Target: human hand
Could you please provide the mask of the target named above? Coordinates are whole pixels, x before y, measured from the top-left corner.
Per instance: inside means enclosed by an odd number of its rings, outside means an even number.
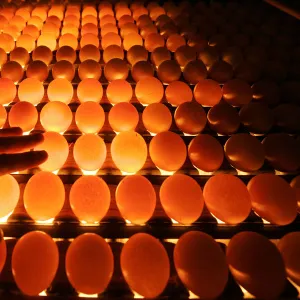
[[[44,138],[42,134],[35,134],[23,136],[22,129],[17,127],[15,128],[9,128],[0,130],[0,175],[8,174],[14,172],[29,169],[37,166],[46,161],[48,157],[46,151],[29,151],[34,148],[39,144],[43,142]]]

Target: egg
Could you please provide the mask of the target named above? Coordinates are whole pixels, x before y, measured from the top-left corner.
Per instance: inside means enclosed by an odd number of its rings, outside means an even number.
[[[27,25],[32,25],[37,26],[35,27],[39,30],[41,30],[41,29],[43,25],[44,20],[40,17],[36,15],[31,15],[31,18],[28,20]],[[34,12],[34,10],[38,9],[38,7],[36,7],[32,12],[33,14]]]
[[[46,221],[54,218],[58,215],[62,208],[64,204],[65,198],[65,191],[64,186],[60,178],[56,175],[50,172],[42,171],[37,173],[30,178],[25,187],[23,198],[26,211],[31,218],[36,221]]]
[[[121,38],[120,37],[117,33],[111,32],[110,32],[106,34],[102,37],[101,44],[104,51],[108,46],[113,45],[121,46],[122,44]],[[126,50],[128,50],[127,48]]]
[[[196,84],[196,85],[200,82],[207,82],[203,80],[207,77],[207,71],[205,65],[199,60],[191,60],[193,61],[189,61],[184,67],[183,72],[183,76],[186,81],[191,84]],[[214,80],[209,80],[212,81]]]
[[[174,114],[174,119],[177,126],[182,132],[189,134],[197,134],[202,131],[205,127],[207,121],[206,114],[202,106],[195,102],[184,102],[178,106]]]
[[[153,52],[156,48],[163,47],[164,47],[165,43],[165,41],[163,37],[159,34],[154,32],[155,33],[149,33],[145,38],[144,45],[146,50],[150,52]]]
[[[156,47],[151,54],[151,60],[153,64],[157,67],[163,62],[169,60],[171,60],[171,53],[164,47]]]
[[[101,84],[97,79],[93,78],[84,78],[79,84],[77,88],[77,96],[80,102],[83,103],[89,101],[90,101],[98,103],[101,101],[103,94],[103,88]]]
[[[271,299],[279,297],[285,288],[286,283],[284,263],[276,246],[265,237],[257,233],[244,231],[235,235],[230,241],[226,252],[229,268],[236,282],[251,294],[258,298]]]
[[[119,32],[118,27],[114,24],[112,23],[109,23],[105,24],[105,25],[101,27],[101,37],[102,37],[111,32],[114,33],[118,34]]]
[[[132,176],[127,176],[121,180],[117,187],[115,196],[116,200],[117,206],[123,218],[129,221],[134,224],[143,224],[147,222],[152,216],[154,212],[156,205],[156,194],[154,189],[150,181],[146,178],[140,175],[130,175]]]
[[[128,23],[126,24],[121,28],[120,33],[121,37],[124,39],[126,35],[134,33],[138,34],[138,27],[134,24],[132,23]],[[138,39],[139,41],[139,38]]]
[[[62,102],[57,101],[53,101],[46,104],[42,109],[40,113],[40,120],[43,127],[46,131],[52,131],[62,133],[66,131],[69,127],[71,125],[72,119],[73,118],[71,110],[68,106],[68,105]]]
[[[295,191],[298,204],[298,208],[300,205],[300,176],[295,176],[297,177],[294,177],[292,181],[291,180],[290,185],[294,190]]]
[[[7,254],[7,248],[6,243],[4,239],[4,234],[2,230],[0,228],[0,274],[3,269],[6,262]]]
[[[168,131],[164,131],[166,132],[161,132],[154,136],[151,141],[149,147],[149,153],[152,160],[156,167],[165,171],[173,172],[179,170],[183,165],[186,159],[187,152],[185,143],[180,136],[175,133]]]
[[[221,101],[210,109],[207,115],[208,124],[211,129],[220,134],[226,135],[234,133],[237,131],[240,125],[240,118],[238,113],[235,108],[234,108],[224,101]]]
[[[127,34],[126,34],[123,39],[123,46],[124,50],[128,50],[127,51],[134,46],[140,45],[138,46],[143,46],[143,40],[141,36],[137,33],[135,32],[131,32]]]
[[[33,35],[26,34],[23,30],[23,34],[19,36],[16,42],[16,47],[19,48],[25,49],[28,53],[30,53],[34,50],[36,46],[35,41],[35,37],[31,36]],[[37,27],[32,26],[35,28]],[[28,59],[29,61],[29,56]]]
[[[65,265],[67,277],[71,284],[79,293],[90,294],[101,294],[107,287],[113,274],[114,264],[113,254],[110,247],[103,238],[93,233],[86,233],[77,237],[71,244],[68,249],[66,254]]]
[[[72,210],[75,215],[81,222],[85,222],[89,224],[100,222],[106,214],[110,206],[111,197],[109,188],[103,179],[99,177],[95,176],[82,176],[73,184],[70,193],[70,205]]]
[[[234,106],[241,106],[249,103],[252,99],[252,90],[249,84],[246,82],[239,79],[234,79],[229,81],[224,84],[222,89],[223,95],[224,100],[228,102],[230,104]]]
[[[147,157],[148,150],[147,149],[147,145],[145,141],[141,135],[133,131],[129,131],[125,132],[122,132],[115,136],[111,144],[111,151],[112,159],[115,164],[117,168],[124,172],[129,173],[135,173],[142,169],[146,161]]]
[[[229,81],[233,76],[233,70],[231,65],[224,61],[221,60],[216,62],[209,68],[208,74],[210,78],[220,83],[225,83]]]
[[[28,66],[26,70],[26,75],[27,79],[30,78],[36,79],[40,81],[40,82],[44,82],[48,77],[48,69],[47,65],[43,62],[38,60],[34,61],[32,61]]]
[[[288,134],[280,133],[274,133],[266,136],[262,143],[264,147],[266,160],[271,164],[274,169],[284,172],[294,172],[298,170],[300,166],[299,148],[300,146],[296,139]]]
[[[14,41],[16,41],[20,35],[21,34],[20,30],[18,30],[17,26],[16,26],[12,24],[9,24],[5,26],[3,30],[3,34],[7,34],[12,37]]]
[[[174,55],[175,59],[182,68],[186,66],[189,62],[196,60],[196,51],[191,47],[187,45],[185,45],[177,48]]]
[[[53,55],[51,50],[46,46],[39,46],[35,48],[35,49],[32,53],[32,60],[34,61],[38,60],[42,61],[48,66],[51,62],[53,58]]]
[[[222,97],[222,90],[219,84],[215,81],[211,79],[202,79],[195,85],[194,90],[194,97],[196,101],[200,104],[204,106],[213,106],[219,103]]]
[[[75,69],[74,65],[70,62],[66,60],[62,60],[55,63],[52,68],[52,75],[54,79],[63,78],[61,79],[66,79],[71,82],[74,79],[75,75]]]
[[[52,52],[56,50],[57,44],[56,37],[52,34],[54,33],[42,33],[37,40],[37,46],[45,46],[51,50]]]
[[[14,100],[16,96],[17,92],[17,89],[14,83],[11,79],[5,78],[0,78],[0,92],[1,96],[0,99],[0,103],[3,105],[8,104]]]
[[[210,135],[206,134],[199,134],[191,141],[188,147],[188,155],[191,162],[195,167],[203,171],[208,172],[213,172],[219,169],[223,163],[224,155],[223,148],[216,138]]]
[[[183,103],[187,102],[191,102],[193,97],[193,94],[189,86],[185,83],[181,81],[172,81],[167,87],[165,91],[165,95],[168,102],[173,106],[177,106]]]
[[[300,110],[298,106],[298,105],[288,103],[284,103],[279,105],[272,110],[273,113],[275,118],[275,124],[287,132],[298,132],[300,129],[299,120],[300,114]]]
[[[166,46],[169,51],[174,52],[181,46],[187,45],[186,44],[185,38],[180,35],[175,33],[169,36],[166,42]]]
[[[148,52],[143,46],[139,45],[134,45],[128,49],[127,54],[127,60],[131,65],[135,65],[137,62],[142,61],[147,61],[148,59]]]
[[[59,48],[56,53],[56,58],[57,62],[63,61],[67,61],[71,63],[72,64],[74,64],[76,60],[76,54],[75,50],[71,47],[67,45],[64,45]]]
[[[29,296],[36,296],[50,286],[56,274],[59,263],[59,254],[57,246],[51,237],[46,233],[39,231],[32,231],[22,236],[17,242],[13,250],[12,257],[12,272],[16,283],[19,289],[25,294]]]
[[[160,80],[164,83],[171,83],[171,82],[179,80],[181,76],[181,70],[179,65],[176,61],[172,60],[167,60],[160,63],[157,70],[157,75]]]
[[[82,21],[81,34],[83,37],[86,34],[92,34],[96,36],[98,36],[98,28],[96,24],[88,23],[83,23],[83,19]],[[97,23],[97,18],[96,21]]]
[[[51,8],[49,12],[48,10],[48,16],[46,20],[45,24],[49,24],[49,23],[54,25],[58,28],[62,27],[61,26],[61,21],[59,17],[58,16],[60,13],[59,9],[60,10],[63,9],[63,7],[60,9],[61,8],[56,9],[58,10],[54,9],[52,11],[53,14],[51,14]],[[57,12],[57,15],[54,14],[54,12]]]
[[[100,25],[101,29],[104,25],[108,24],[112,24],[116,25],[116,20],[114,16],[114,11],[113,13],[112,9],[109,9],[109,14],[107,14],[108,12],[101,10],[99,13]]]
[[[60,33],[59,27],[53,23],[51,22],[45,22],[41,30],[41,34],[42,36],[44,35],[52,38],[53,39],[57,39],[59,37]],[[51,50],[54,51],[55,49]]]
[[[136,63],[135,63],[132,68],[131,71],[132,78],[133,78],[135,82],[137,82],[144,78],[149,77],[153,77],[154,75],[154,69],[151,63],[150,63],[146,61],[140,61]]]
[[[119,46],[115,45],[111,45],[107,47],[106,47],[104,51],[103,52],[103,59],[105,63],[107,63],[111,60],[115,58],[117,58],[123,60],[124,58],[124,53],[123,49]]]
[[[87,45],[93,45],[98,48],[99,48],[100,44],[98,36],[91,33],[86,33],[88,34],[83,35],[80,40],[80,48],[82,48]]]
[[[205,48],[199,52],[199,54],[198,59],[202,61],[204,63],[208,70],[212,67],[211,66],[217,62],[218,62],[219,58],[219,55],[217,50],[212,47],[207,47]]]
[[[81,62],[82,62],[89,59],[96,60],[94,61],[99,62],[101,57],[99,49],[96,46],[92,45],[86,45],[80,49],[79,54],[79,58]]]
[[[218,174],[209,178],[204,187],[203,194],[205,203],[209,211],[218,219],[228,224],[238,224],[242,222],[249,216],[251,209],[251,202],[250,195],[248,191],[246,186],[239,178],[229,174]]]
[[[39,80],[35,78],[26,78],[19,84],[18,95],[20,101],[26,101],[31,103],[32,104],[37,105],[43,99],[44,95],[44,88],[43,83]]]
[[[152,21],[148,14],[148,10],[147,13],[145,10],[145,14],[141,15],[137,18],[136,23],[139,28],[141,28],[152,23]]]
[[[72,84],[65,78],[56,78],[49,83],[47,91],[47,95],[50,101],[57,101],[62,102],[66,104],[70,103],[73,97],[73,93],[74,93]]]
[[[24,73],[24,71],[22,67],[18,62],[14,61],[11,61],[4,63],[1,69],[1,77],[10,79],[15,83],[17,83],[21,81],[23,77]]]
[[[299,285],[300,279],[300,267],[298,255],[300,250],[299,237],[300,239],[299,232],[290,232],[281,238],[277,246],[283,259],[285,265],[285,269],[288,277],[294,282],[298,285]]]
[[[46,151],[48,155],[47,160],[43,163],[39,165],[39,168],[44,171],[52,172],[61,169],[67,160],[69,152],[69,146],[67,141],[64,136],[56,132],[46,132],[42,135],[44,136],[44,140],[42,143],[35,147],[35,150],[40,151]]]
[[[139,120],[139,115],[136,109],[131,103],[125,102],[120,102],[113,106],[110,110],[108,116],[108,120],[110,125],[114,131],[119,132],[130,131],[135,130],[138,124]]]
[[[110,102],[110,103],[115,104],[123,102],[129,102],[131,99],[133,94],[131,85],[125,80],[121,79],[117,79],[110,82],[108,85],[106,92],[107,97]]]
[[[0,49],[0,67],[1,69],[2,65],[6,63],[7,61],[7,54],[1,47]]]
[[[174,253],[174,263],[179,277],[186,287],[193,293],[201,298],[210,299],[214,299],[221,295],[225,288],[228,280],[228,267],[225,255],[220,246],[213,238],[205,233],[198,231],[190,231],[181,236],[175,246]]]
[[[228,63],[234,68],[241,64],[242,63],[244,59],[242,51],[241,52],[240,48],[233,46],[231,46],[222,51],[222,60]]]
[[[8,34],[4,33],[1,33],[0,36],[0,48],[2,48],[7,53],[11,52],[15,47],[15,42],[12,36]]]
[[[126,80],[128,76],[129,70],[129,69],[125,61],[118,58],[115,58],[110,60],[105,64],[104,71],[105,78],[109,81],[120,79]]]
[[[138,81],[135,88],[135,93],[136,97],[140,103],[144,104],[144,105],[153,103],[157,103],[161,101],[163,97],[164,93],[163,85],[162,84],[157,78],[151,77],[145,77]]]
[[[68,9],[65,13],[64,23],[63,23],[64,25],[71,24],[78,28],[79,26],[80,21],[78,17],[72,13],[72,10],[69,15],[68,13],[67,15]]]
[[[131,16],[131,12],[130,10],[126,12],[129,14],[125,14],[120,17],[119,18],[118,20],[118,24],[120,28],[127,23],[134,23],[134,19]],[[120,16],[120,12],[118,12],[118,15]]]
[[[107,151],[105,143],[102,138],[97,135],[91,134],[86,134],[79,137],[76,141],[74,145],[73,154],[74,159],[79,168],[84,169],[82,170],[92,171],[100,169],[104,163],[106,158]]]
[[[166,251],[162,244],[155,238],[145,233],[139,233],[134,235],[127,241],[122,250],[120,259],[121,263],[121,270],[126,281],[132,290],[146,298],[153,298],[159,296],[164,290],[170,277],[170,262]]]
[[[102,70],[100,64],[93,60],[89,59],[84,61],[79,65],[78,71],[78,75],[81,80],[87,79],[88,78],[92,78],[96,80],[99,80],[102,74]]]

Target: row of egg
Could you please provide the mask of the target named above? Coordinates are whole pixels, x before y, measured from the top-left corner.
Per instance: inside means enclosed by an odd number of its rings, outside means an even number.
[[[171,276],[178,276],[185,287],[198,297],[208,299],[220,296],[228,283],[229,270],[237,283],[247,292],[254,297],[266,299],[279,297],[284,291],[287,285],[287,277],[297,286],[300,281],[300,271],[298,261],[300,248],[298,232],[287,234],[276,243],[255,232],[241,232],[232,237],[224,253],[220,244],[207,234],[199,231],[189,231],[176,240],[174,246],[168,243],[162,242],[147,233],[138,233],[129,238],[122,247],[120,255],[113,252],[113,245],[108,244],[102,237],[93,233],[85,233],[72,240],[66,252],[64,264],[66,274],[69,282],[76,291],[88,295],[94,295],[103,293],[111,281],[115,281],[115,276],[123,277],[132,291],[141,297],[153,298],[158,296],[164,292]],[[59,252],[57,244],[48,234],[40,231],[33,231],[22,236],[17,242],[12,252],[11,266],[14,279],[19,289],[25,294],[32,296],[37,295],[50,287],[57,273],[59,262]],[[6,262],[6,243],[3,238],[0,244],[1,270]]]
[[[238,224],[246,220],[252,210],[265,221],[278,225],[286,225],[292,223],[297,215],[297,201],[299,197],[300,177],[295,177],[290,186],[282,177],[265,173],[253,177],[246,186],[241,179],[233,175],[227,174],[218,174],[210,177],[204,186],[203,192],[197,181],[188,175],[180,174],[175,174],[166,178],[160,187],[159,192],[160,202],[167,216],[175,222],[186,225],[190,225],[201,217],[205,203],[209,211],[218,221],[228,224]],[[27,213],[34,221],[41,222],[53,220],[61,211],[65,203],[65,189],[60,177],[50,172],[41,171],[32,176],[26,184],[23,196],[24,205]],[[109,209],[111,201],[111,192],[104,180],[96,176],[90,175],[80,177],[72,186],[69,196],[69,202],[74,215],[84,224],[98,224],[106,215]],[[152,216],[156,206],[156,193],[150,181],[141,175],[126,176],[118,185],[115,194],[117,206],[123,218],[132,224],[145,224]],[[20,192],[18,182],[10,175],[5,175],[1,178],[1,218],[7,217],[13,212],[19,200]]]

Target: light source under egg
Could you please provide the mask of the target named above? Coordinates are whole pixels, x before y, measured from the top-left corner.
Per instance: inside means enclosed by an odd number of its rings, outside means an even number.
[[[56,38],[53,34],[49,33],[42,33],[39,37],[37,41],[37,46],[44,46],[48,47],[51,51],[55,51],[57,46],[57,43]]]
[[[72,84],[66,79],[64,78],[57,78],[50,82],[50,83],[47,90],[47,94],[50,101],[59,101],[67,104],[71,102],[74,93]]]

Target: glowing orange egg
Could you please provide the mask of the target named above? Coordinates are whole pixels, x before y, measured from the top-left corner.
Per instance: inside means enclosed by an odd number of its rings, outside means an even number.
[[[97,26],[98,25],[98,21],[96,16],[90,15],[86,15],[82,18],[81,23],[82,25],[89,24],[93,24]]]
[[[74,145],[73,153],[74,159],[77,164],[80,168],[84,170],[91,171],[100,169],[105,161],[106,157],[106,146],[102,138],[97,135],[91,134],[87,134],[79,137],[76,141]]]
[[[60,78],[65,79],[71,82],[73,79],[75,75],[75,69],[74,65],[70,62],[66,60],[60,60],[53,65],[52,70],[52,76],[55,80],[56,79]]]
[[[97,17],[97,12],[95,8],[96,7],[91,6],[88,6],[84,7],[84,8],[82,12],[82,18],[86,18],[84,17],[89,16]]]
[[[147,35],[145,39],[145,47],[149,52],[153,52],[156,48],[163,47],[164,47],[165,42],[163,37],[160,34],[156,33],[151,33]]]
[[[163,85],[162,84],[157,78],[151,77],[145,77],[147,78],[143,78],[136,84],[135,93],[135,94],[140,103],[145,104],[157,103],[161,101],[163,97],[164,93]]]
[[[28,51],[25,49],[20,47],[16,47],[13,51],[11,51],[10,55],[10,59],[11,61],[15,61],[19,63],[22,67],[25,67],[28,63],[30,59],[30,57]]]
[[[65,191],[64,186],[60,178],[56,175],[50,172],[40,171],[42,172],[37,173],[30,178],[25,187],[24,194],[24,205],[26,210],[30,217],[36,221],[46,221],[56,217],[59,213],[64,205],[65,197]]]
[[[34,22],[40,22],[41,19],[42,23],[43,22],[46,20],[47,16],[47,8],[43,7],[35,7],[32,12],[31,15],[32,16],[31,19],[35,18],[34,19]],[[37,16],[40,20],[39,20],[35,19],[37,18]]]
[[[2,65],[6,63],[7,61],[7,54],[1,47],[0,49],[0,70],[2,66]]]
[[[1,209],[0,218],[2,218],[7,216],[13,212],[19,200],[20,194],[20,190],[19,185],[15,178],[8,174],[6,175],[0,176],[1,196],[0,207]],[[3,248],[3,240],[1,240],[0,243],[0,253]],[[0,273],[3,267],[3,266],[0,262]],[[2,256],[1,259],[2,261]]]
[[[98,29],[97,25],[89,23],[85,24],[81,27],[81,35],[84,36],[86,34],[92,34],[96,36],[98,36]]]
[[[167,60],[162,62],[161,62],[158,67],[157,74],[159,79],[164,83],[171,83],[171,82],[179,80],[181,76],[181,70],[179,64],[174,60]]]
[[[14,40],[15,42],[21,34],[21,33],[15,25],[7,25],[3,30],[3,34],[7,34],[11,36]]]
[[[139,171],[144,165],[146,161],[147,157],[147,146],[145,141],[142,136],[137,133],[133,131],[128,131],[126,132],[122,132],[117,135],[113,140],[111,146],[111,151],[112,159],[115,164],[117,168],[124,172],[131,173],[135,173]],[[121,105],[120,103],[116,105]]]
[[[111,60],[115,58],[117,58],[123,60],[124,58],[124,53],[123,49],[119,46],[115,45],[111,45],[107,47],[106,48],[103,52],[103,59],[105,63],[107,63]]]
[[[101,37],[102,37],[109,33],[113,33],[118,34],[119,31],[118,30],[117,26],[113,24],[109,23],[107,24],[105,24],[101,29]]]
[[[54,14],[51,15],[51,13],[49,10],[48,15],[48,16],[46,20],[45,24],[50,23],[54,25],[58,28],[62,27],[61,26],[61,21],[59,17]]]
[[[155,48],[151,54],[151,60],[156,67],[158,67],[162,62],[166,61],[171,60],[171,53],[164,47],[157,47],[159,48]]]
[[[102,37],[101,44],[103,49],[105,50],[108,46],[113,45],[121,46],[121,39],[119,35],[113,32],[110,32],[106,34]]]
[[[105,64],[104,70],[104,74],[107,80],[110,81],[121,79],[126,80],[128,76],[129,70],[129,69],[125,61],[117,58],[113,58],[115,59],[111,59],[107,64]]]
[[[152,216],[154,212],[156,205],[156,194],[154,189],[152,185],[149,180],[144,177],[140,175],[134,175],[130,176],[126,176],[118,185],[116,191],[116,202],[119,210],[124,219],[129,221],[134,224],[143,224],[147,222]]]
[[[166,98],[169,103],[174,106],[177,106],[185,102],[190,102],[191,100],[192,102],[193,94],[190,88],[186,83],[179,81],[172,81],[167,87],[165,92]]]
[[[133,17],[135,21],[136,21],[138,26],[141,25],[141,21],[140,17],[143,16],[147,16],[147,20],[150,22],[152,22],[151,18],[148,15],[148,11],[145,7],[141,7],[136,9],[133,11]],[[140,20],[139,22],[137,21]]]
[[[134,64],[131,70],[131,75],[135,82],[138,82],[144,78],[153,77],[154,75],[154,70],[152,64],[147,61],[138,61],[138,62]]]
[[[81,132],[86,134],[93,133],[97,133],[100,131],[104,124],[105,118],[104,110],[103,109],[99,104],[94,102],[89,101],[81,104],[77,109],[75,115],[75,121],[78,128]]]
[[[16,12],[15,15],[21,16],[26,22],[28,21],[30,17],[30,13],[29,9],[25,7],[23,7],[19,8]]]
[[[87,45],[93,45],[97,47],[98,49],[99,47],[99,40],[98,36],[97,36],[93,34],[90,33],[83,35],[80,40],[80,47],[82,48]]]
[[[71,125],[72,119],[72,114],[71,110],[68,106],[68,105],[62,102],[58,101],[54,101],[46,104],[42,109],[40,115],[40,120],[43,127],[46,131],[52,131],[62,133],[66,131],[69,127]]]
[[[138,28],[135,24],[131,23],[128,23],[124,25],[121,29],[120,34],[123,39],[124,39],[126,35],[133,33],[139,34],[138,33]]]
[[[139,115],[135,107],[131,104],[127,102],[119,102],[110,109],[108,116],[108,120],[110,125],[115,132],[122,132],[135,130],[136,127],[139,121]]]
[[[63,24],[64,26],[69,24],[73,25],[78,28],[79,28],[80,23],[80,19],[75,15],[72,13],[67,15],[67,11],[65,14],[64,22]]]
[[[107,88],[106,93],[108,99],[112,104],[116,104],[122,102],[129,102],[131,99],[133,94],[131,85],[125,80],[121,79],[119,79],[110,82]]]
[[[139,45],[133,45],[127,52],[127,59],[130,64],[133,65],[140,61],[147,61],[148,59],[148,53],[147,51],[143,46]]]
[[[26,25],[26,22],[23,17],[19,15],[15,15],[9,22],[10,25],[15,26],[16,26],[19,32],[21,32]]]
[[[16,42],[16,46],[19,48],[15,48],[14,52],[17,49],[24,49],[28,52],[31,53],[35,48],[35,38],[28,34],[23,34],[19,37],[18,38]]]
[[[102,74],[102,72],[101,65],[97,62],[95,60],[90,59],[83,61],[79,66],[78,71],[78,75],[81,80],[83,80],[89,78],[97,80],[99,80]]]
[[[38,60],[42,61],[48,66],[51,62],[53,57],[52,52],[47,46],[38,46],[32,53],[32,57],[33,61]]]
[[[50,8],[48,12],[48,16],[47,20],[49,20],[50,17],[55,17],[55,19],[60,21],[60,23],[63,19],[64,15],[64,11],[63,7],[53,7],[51,8]]]
[[[129,50],[132,47],[136,45],[143,46],[143,40],[141,36],[137,33],[134,32],[126,34],[123,40],[123,46],[125,50]]]
[[[22,67],[18,62],[14,61],[8,61],[10,62],[6,62],[2,67],[1,72],[1,77],[4,78],[10,79],[15,83],[16,83],[22,80],[24,73],[24,71]]]
[[[8,104],[14,100],[17,94],[17,89],[14,83],[11,79],[5,78],[0,78],[0,92],[1,96],[0,99],[0,103],[3,105]]]
[[[148,14],[148,12],[144,13],[146,14],[141,15],[137,18],[136,23],[139,28],[141,28],[150,24],[152,24],[152,21]]]
[[[196,51],[191,47],[187,45],[185,45],[177,48],[174,55],[176,60],[181,67],[185,67],[189,62],[196,60]]]
[[[225,255],[219,244],[210,236],[205,233],[198,231],[190,231],[182,235],[176,244],[174,250],[174,263],[179,277],[186,287],[193,293],[201,298],[210,299],[214,299],[220,296],[225,289],[228,279],[228,267]]]
[[[171,34],[168,38],[166,42],[166,47],[167,47],[169,51],[174,52],[181,46],[187,45],[186,44],[185,38],[178,34]]]
[[[58,27],[53,23],[52,23],[49,22],[44,24],[41,30],[41,33],[42,37],[44,35],[50,37],[57,39],[59,37],[60,33],[60,31]]]
[[[77,94],[79,101],[83,103],[83,102],[90,101],[99,103],[101,101],[103,94],[103,89],[101,84],[97,79],[91,78],[84,78],[79,84],[77,88]]]
[[[146,298],[153,298],[159,296],[164,290],[170,277],[170,264],[167,252],[159,240],[148,234],[143,233],[139,233],[134,235],[127,241],[122,250],[120,259],[122,272],[125,279],[128,284],[133,291]]]
[[[51,51],[55,51],[57,46],[57,42],[56,39],[54,35],[50,33],[44,33],[40,35],[37,41],[37,46],[44,46],[48,47]]]
[[[2,129],[6,122],[7,117],[7,113],[6,110],[2,104],[0,104],[0,128]]]
[[[149,36],[147,35],[153,34],[157,34],[158,32],[158,30],[155,25],[151,24],[150,24],[146,26],[141,28],[140,30],[140,34],[144,40]],[[161,37],[163,38],[162,35]],[[161,40],[160,41],[161,43]]]
[[[279,298],[286,286],[286,278],[284,262],[276,246],[264,236],[257,233],[244,231],[237,234],[230,240],[226,253],[229,268],[234,278],[242,287],[256,298],[271,299]]]
[[[86,233],[76,238],[69,247],[66,254],[65,266],[68,279],[72,285],[78,292],[86,294],[98,294],[103,293],[110,281],[113,274],[114,266],[114,259],[112,251],[110,247],[103,238],[96,234],[92,233]]]
[[[85,222],[90,224],[100,222],[106,214],[110,206],[111,197],[109,188],[103,179],[96,176],[82,176],[73,184],[70,193],[70,205],[73,212],[76,216],[81,222]]]
[[[73,34],[67,33],[63,35],[62,35],[59,40],[59,44],[58,42],[59,47],[68,46],[75,50],[77,50],[78,46],[78,41],[76,37]]]
[[[127,23],[134,23],[134,19],[132,18],[130,14],[126,14],[122,16],[121,16],[118,21],[118,25],[120,28]]]
[[[19,289],[25,294],[29,296],[38,296],[38,294],[47,289],[51,284],[56,274],[59,263],[59,251],[53,239],[46,233],[39,231],[31,231],[20,238],[17,242],[13,250],[12,257],[12,272],[16,283]]]
[[[110,14],[107,14],[100,18],[100,26],[101,28],[107,24],[111,24],[116,25],[116,20],[114,16],[114,14],[112,10],[110,10]],[[103,13],[104,12],[99,12],[99,14]]]
[[[57,62],[61,61],[62,60],[68,61],[72,64],[74,64],[76,60],[76,54],[75,50],[71,47],[67,45],[66,45],[59,48],[56,53],[56,58]]]
[[[79,58],[81,62],[82,62],[89,59],[94,60],[97,62],[99,62],[101,57],[99,49],[96,46],[92,45],[87,45],[83,47],[82,47],[79,52]]]
[[[0,31],[1,33],[7,24],[8,26],[8,19],[6,17],[1,14],[0,17]]]
[[[262,218],[273,224],[280,225],[285,225],[289,224],[294,221],[297,215],[297,204],[296,193],[288,183],[282,178],[273,174],[269,174],[261,174],[254,177],[250,180],[247,186],[251,197],[252,207],[257,214]]]
[[[33,14],[29,20],[28,19],[27,26],[32,25],[34,26],[40,31],[43,25],[43,21],[40,17],[36,15],[35,17]]]
[[[72,84],[65,78],[57,78],[50,82],[49,86],[48,84],[47,94],[50,101],[58,101],[63,102],[67,104],[70,103],[73,97],[73,93],[74,93]],[[61,61],[59,62],[63,62],[65,61]]]
[[[48,77],[48,69],[47,65],[43,62],[38,60],[31,62],[28,66],[26,70],[26,77],[36,79],[42,82],[44,82]]]
[[[10,127],[20,127],[23,131],[24,132],[28,132],[32,130],[35,126],[38,120],[38,113],[35,107],[32,103],[24,101],[21,101],[12,106],[8,116],[8,119]]]
[[[204,187],[203,193],[206,206],[213,215],[220,220],[228,224],[237,224],[244,221],[249,215],[251,210],[251,202],[250,195],[245,184],[238,178],[232,175],[228,174],[218,174],[214,176],[209,178]]]
[[[15,47],[15,42],[12,36],[8,34],[4,33],[1,33],[0,36],[0,48],[1,48],[7,52],[5,53],[8,53],[12,51]]]
[[[127,16],[131,16],[131,10],[127,7],[123,7],[116,10],[116,18],[118,21],[122,18],[120,17]]]

